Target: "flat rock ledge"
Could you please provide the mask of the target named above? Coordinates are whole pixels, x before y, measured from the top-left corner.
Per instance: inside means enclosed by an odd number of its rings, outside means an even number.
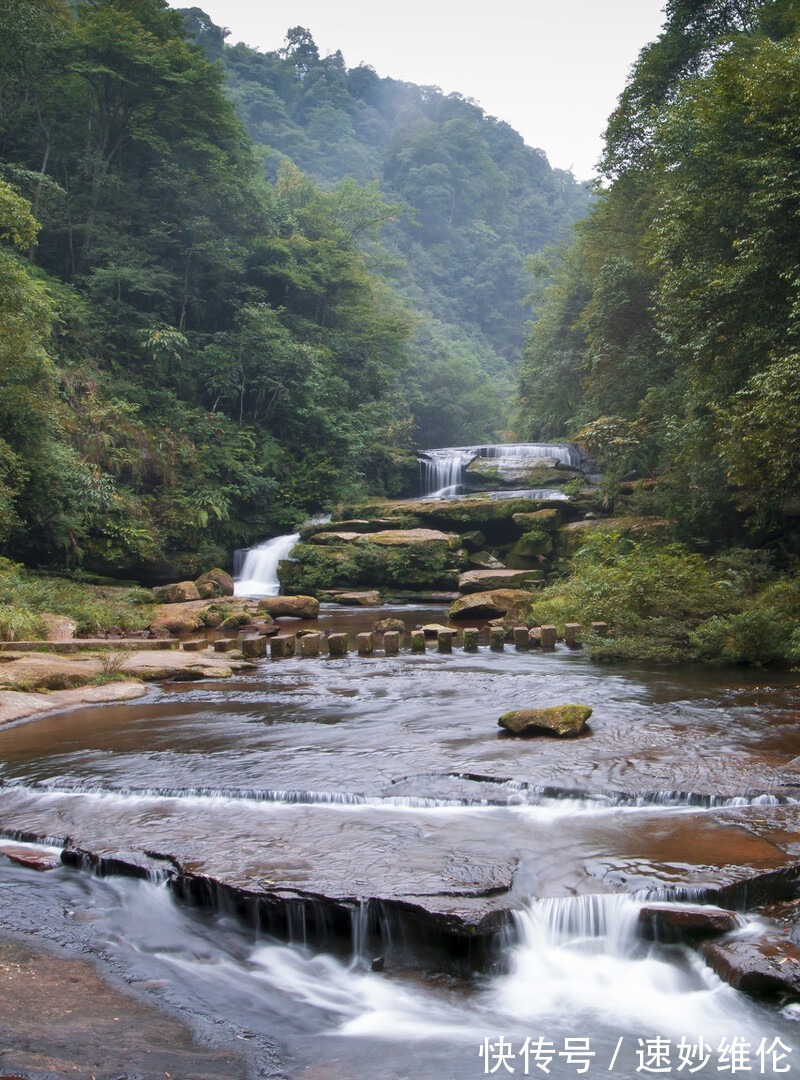
[[[358,939],[371,955],[381,955],[417,968],[445,967],[454,971],[486,968],[495,961],[499,941],[512,924],[511,911],[517,906],[510,898],[516,862],[510,861],[480,868],[480,879],[434,893],[377,894],[364,896],[349,892],[298,888],[288,883],[256,881],[248,873],[206,874],[171,854],[152,851],[95,851],[66,847],[61,854],[62,863],[103,876],[116,875],[165,881],[178,900],[208,912],[234,914],[243,924],[258,927],[262,933],[291,942],[301,942],[344,951]]]
[[[700,950],[706,962],[721,979],[736,989],[753,994],[779,995],[784,998],[796,1001],[800,1000],[800,948],[777,932],[771,932],[756,939],[742,938],[703,942]]]
[[[511,734],[516,736],[551,735],[563,738],[575,737],[584,732],[588,718],[592,715],[592,708],[585,705],[567,704],[558,706],[510,711],[501,715],[498,719],[498,725]]]

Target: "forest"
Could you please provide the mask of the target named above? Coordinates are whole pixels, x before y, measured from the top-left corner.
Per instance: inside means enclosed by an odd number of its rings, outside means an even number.
[[[322,59],[306,30],[290,28],[285,49],[271,55],[224,43],[224,34],[197,9],[179,13],[160,0],[10,0],[0,13],[0,301],[0,542],[6,555],[32,566],[69,568],[146,580],[169,579],[229,560],[233,548],[290,528],[306,514],[359,491],[391,495],[412,490],[418,470],[412,449],[432,439],[490,439],[506,421],[526,319],[524,258],[562,236],[587,205],[587,188],[553,169],[513,131],[458,96],[381,79],[370,68],[347,70],[340,55]]]
[[[665,633],[670,642],[712,620],[691,654],[741,659],[800,654],[800,627],[772,615],[795,610],[800,507],[798,194],[800,190],[800,11],[796,0],[668,0],[662,34],[642,50],[607,126],[601,179],[590,191],[466,97],[382,77],[366,64],[349,69],[341,52],[322,57],[308,29],[289,27],[283,48],[267,53],[236,43],[199,8],[170,10],[163,0],[11,0],[0,12],[0,503],[0,542],[4,556],[28,566],[154,582],[187,577],[340,501],[414,494],[418,447],[500,439],[578,441],[588,448],[604,478],[595,498],[599,517],[661,520],[663,541],[595,540],[563,567],[576,595],[622,574],[614,610],[676,571],[676,586],[658,601],[686,592],[685,566],[694,566],[706,600]],[[730,644],[746,597],[759,608],[764,644]],[[559,597],[553,610],[580,614],[580,602]]]

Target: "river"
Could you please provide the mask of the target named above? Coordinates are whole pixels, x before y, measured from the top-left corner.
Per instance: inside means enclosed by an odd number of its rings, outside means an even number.
[[[790,811],[800,786],[800,691],[792,674],[598,666],[576,651],[506,651],[266,661],[255,672],[223,682],[165,686],[137,703],[84,709],[0,730],[0,830],[74,841],[97,851],[146,850],[177,859],[201,876],[365,902],[363,919],[354,916],[349,939],[320,941],[300,916],[287,940],[278,941],[219,902],[212,912],[178,903],[164,882],[98,876],[66,866],[41,876],[0,861],[4,926],[95,955],[162,1006],[176,1010],[207,1040],[238,1039],[243,1075],[375,1080],[516,1076],[777,1075],[800,1069],[795,1009],[760,1003],[724,985],[692,950],[642,941],[637,915],[646,898],[692,897],[786,863],[786,854],[760,824],[775,809]],[[369,897],[469,905],[477,897],[510,913],[488,964],[455,962],[439,940],[393,934],[365,904]],[[582,702],[593,707],[589,734],[576,740],[514,739],[498,732],[497,716],[510,708]],[[347,612],[325,608],[321,625],[358,632],[389,611]],[[405,608],[401,613],[408,627],[443,618],[441,610]],[[736,933],[757,937],[761,922],[749,916]]]

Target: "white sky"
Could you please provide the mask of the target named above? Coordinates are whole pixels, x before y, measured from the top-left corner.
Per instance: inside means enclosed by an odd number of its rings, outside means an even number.
[[[298,25],[309,29],[323,57],[340,48],[348,68],[367,62],[380,76],[439,87],[446,93],[457,92],[476,101],[486,112],[510,123],[530,145],[544,149],[552,166],[572,170],[581,181],[593,175],[602,148],[602,131],[641,48],[660,34],[665,0],[404,0],[389,7],[378,0],[169,0],[172,7],[200,6],[216,24],[230,28],[229,44],[240,41],[266,52],[282,47],[287,29]]]

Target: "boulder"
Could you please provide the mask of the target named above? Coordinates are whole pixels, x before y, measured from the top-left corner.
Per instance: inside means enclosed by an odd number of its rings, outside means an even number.
[[[448,614],[451,619],[464,620],[487,618],[510,615],[516,618],[524,617],[530,607],[531,599],[530,593],[524,590],[506,588],[480,592],[463,596],[450,607]]]
[[[268,613],[273,619],[280,617],[289,617],[303,619],[315,619],[319,617],[320,604],[316,598],[308,596],[278,596],[261,599],[258,604],[257,609],[258,614]]]
[[[405,624],[401,619],[395,618],[387,618],[377,621],[373,624],[372,631],[377,634],[382,634],[394,631],[403,632],[405,629]]]
[[[486,539],[483,533],[478,530],[471,530],[461,534],[461,539],[462,543],[469,551],[478,552],[482,550],[486,543]]]
[[[468,562],[472,565],[485,569],[500,569],[504,568],[504,563],[487,551],[483,550],[468,555]]]
[[[429,623],[417,628],[422,631],[425,638],[430,639],[436,639],[441,631],[447,632],[452,629],[448,627],[437,623]]]
[[[533,529],[555,529],[561,522],[561,512],[557,509],[544,509],[539,511],[515,513],[512,517],[513,523],[525,533]]]
[[[45,639],[48,641],[65,641],[74,639],[77,623],[70,618],[49,613],[42,613],[39,617],[45,628]]]
[[[519,589],[531,587],[535,583],[541,581],[542,571],[502,569],[468,571],[459,577],[459,588],[461,592],[467,594],[492,590],[501,587]]]
[[[546,733],[562,737],[575,737],[583,732],[585,725],[593,710],[589,706],[573,704],[512,711],[498,717],[498,724],[513,735],[533,735]]]
[[[341,592],[332,597],[336,603],[346,606],[355,606],[359,607],[378,606],[382,603],[380,593],[376,590],[368,591]]]
[[[182,603],[202,599],[199,590],[193,581],[185,581],[177,583],[170,584],[154,589],[154,598],[156,602],[167,604]]]
[[[157,637],[165,633],[174,634],[192,633],[202,628],[204,624],[197,612],[170,605],[163,609],[155,619],[150,623],[149,628]]]
[[[216,567],[203,574],[194,581],[203,599],[234,595],[234,585],[233,578],[225,571],[220,568]],[[215,591],[209,592],[209,588]]]

